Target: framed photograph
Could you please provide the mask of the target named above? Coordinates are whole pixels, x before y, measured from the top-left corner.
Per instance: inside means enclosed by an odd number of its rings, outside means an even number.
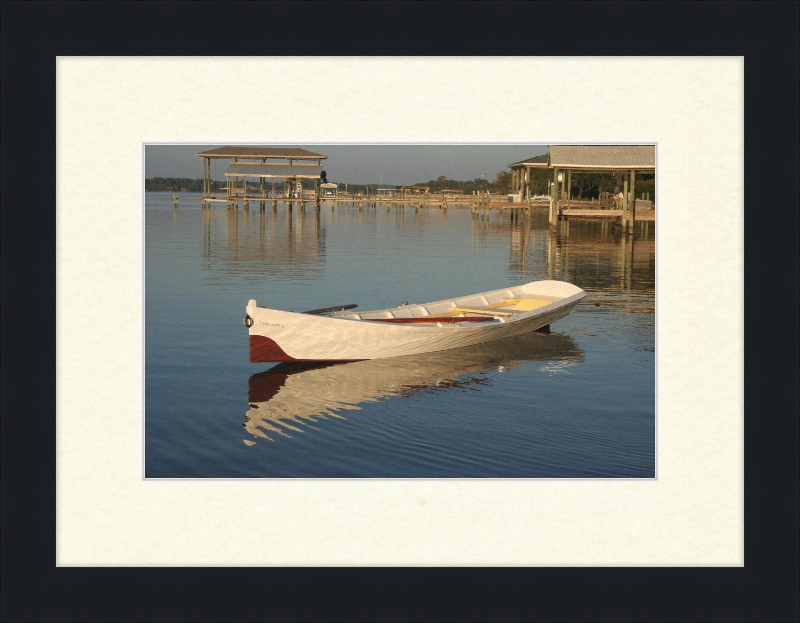
[[[10,620],[378,620],[382,619],[545,620],[792,620],[797,618],[797,32],[797,7],[785,4],[581,4],[581,12],[557,4],[427,5],[401,20],[394,3],[366,4],[37,4],[21,3],[3,8],[3,360],[3,471],[3,618]],[[252,362],[250,320],[281,324],[261,308],[297,314],[327,308],[320,321],[380,324],[342,314],[405,309],[445,301],[447,318],[492,318],[451,323],[505,325],[538,309],[520,310],[525,299],[556,305],[567,297],[524,288],[541,281],[560,281],[589,294],[550,327],[548,347],[523,343],[449,359],[432,350],[429,365],[379,369],[384,358],[275,372],[272,359]],[[658,151],[652,192],[644,176],[622,177],[622,209],[630,208],[630,224],[573,218],[571,202],[617,200],[618,191],[571,172],[545,169],[556,188],[534,189],[534,160],[558,146],[651,145]],[[237,172],[197,156],[216,148],[245,147],[304,149],[327,158],[309,199],[302,188],[238,187]],[[147,188],[154,178],[204,180],[200,192]],[[456,164],[493,149],[506,150],[479,172]],[[150,163],[186,147],[190,169],[166,161],[149,173]],[[429,185],[428,204],[401,193]],[[289,404],[293,415],[262,417],[261,411]],[[349,148],[363,164],[342,170]],[[653,200],[656,220],[636,219]],[[369,187],[348,203],[351,184]]]
[[[296,146],[227,146],[151,144],[144,146],[145,478],[466,479],[656,479],[656,145],[331,144]]]

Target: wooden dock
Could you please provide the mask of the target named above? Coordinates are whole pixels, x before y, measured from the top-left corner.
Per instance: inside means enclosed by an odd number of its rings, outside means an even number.
[[[506,195],[495,195],[483,194],[461,195],[434,193],[394,195],[373,193],[355,194],[338,194],[334,196],[319,196],[288,197],[283,193],[248,194],[239,189],[224,195],[208,195],[202,200],[206,203],[225,203],[229,208],[238,209],[240,204],[248,210],[252,201],[262,209],[268,204],[277,210],[277,204],[282,203],[287,205],[304,207],[306,203],[319,204],[327,203],[331,206],[345,205],[349,204],[361,208],[385,208],[390,210],[395,208],[434,209],[470,209],[474,211],[526,211],[533,207],[549,207],[549,199],[538,198],[529,202],[508,202]]]
[[[593,210],[585,209],[559,209],[559,220],[594,220],[598,219],[611,220],[617,220],[622,218],[623,214],[623,210],[617,209]],[[635,215],[635,221],[655,221],[655,210],[636,210]]]
[[[529,214],[532,209],[550,209],[550,197],[537,197],[525,202],[509,202],[504,195],[458,195],[433,193],[399,196],[390,196],[378,194],[343,194],[320,198],[320,203],[330,205],[332,210],[337,206],[350,205],[362,208],[409,209],[470,209],[474,215],[485,218],[492,212],[502,214],[507,211],[513,214]],[[624,216],[624,210],[614,207],[604,207],[600,202],[558,200],[558,220],[599,220],[620,221]],[[241,201],[245,209],[249,209],[250,202],[264,210],[269,203],[275,210],[279,202],[284,204],[290,209],[294,207],[304,209],[307,203],[315,206],[316,197],[311,196],[299,197],[287,197],[282,194],[264,193],[268,196],[237,194],[233,197],[235,207]],[[655,221],[653,202],[637,200],[635,221]],[[220,196],[210,195],[203,200],[208,203],[215,202],[230,205],[231,201],[226,195]]]

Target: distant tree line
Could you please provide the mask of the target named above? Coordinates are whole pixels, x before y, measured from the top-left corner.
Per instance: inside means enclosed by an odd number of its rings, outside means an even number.
[[[419,182],[413,185],[430,187],[430,192],[435,193],[445,190],[458,190],[465,194],[472,194],[473,191],[485,191],[505,193],[509,192],[511,188],[511,173],[508,171],[502,171],[496,174],[495,180],[491,182],[483,178],[476,178],[470,181],[454,180],[441,176],[434,180],[433,179],[426,182]]]
[[[153,177],[145,180],[145,190],[153,192],[163,192],[167,191],[180,192],[203,192],[203,179],[175,178],[171,178]],[[213,180],[211,180],[211,190],[218,191],[225,183]]]
[[[627,172],[584,172],[572,171],[570,197],[587,199],[599,197],[600,192],[621,192]],[[454,180],[441,176],[436,179],[425,182],[418,182],[413,185],[430,187],[430,193],[437,193],[443,190],[458,190],[464,194],[470,194],[474,191],[487,191],[495,193],[507,193],[511,191],[512,175],[510,171],[502,171],[496,174],[494,181],[479,178],[469,181]],[[155,192],[203,192],[203,179],[153,177],[145,180],[145,190]],[[541,195],[549,193],[548,185],[552,175],[551,170],[533,169],[530,173],[530,185],[531,193]],[[638,173],[636,177],[635,192],[638,198],[643,193],[650,193],[652,199],[655,195],[655,175]],[[355,193],[374,192],[378,184],[365,185],[347,184],[347,191]],[[212,179],[211,184],[212,191],[219,191],[224,183]],[[345,183],[339,183],[339,191],[345,190]]]

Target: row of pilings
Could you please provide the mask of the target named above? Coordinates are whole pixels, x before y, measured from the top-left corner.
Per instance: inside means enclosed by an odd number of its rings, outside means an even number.
[[[269,202],[273,211],[277,209],[279,203],[283,203],[290,212],[296,207],[304,211],[306,204],[311,203],[316,210],[320,210],[323,202],[330,202],[332,212],[337,205],[373,209],[384,207],[389,211],[393,209],[407,209],[412,208],[416,211],[433,208],[444,210],[469,208],[474,219],[489,219],[490,210],[499,211],[501,218],[505,210],[511,211],[512,216],[522,214],[529,217],[531,209],[530,201],[526,204],[492,205],[492,199],[488,191],[475,191],[470,195],[443,195],[438,198],[434,195],[423,193],[399,196],[384,196],[376,193],[350,196],[323,197],[315,193],[315,197],[305,198],[278,196],[265,197],[261,196],[229,197],[225,200],[204,197],[201,201],[201,209],[210,209],[212,201],[224,202],[229,210],[239,210],[241,200],[244,211],[249,211],[251,201],[258,202],[260,210],[265,210]],[[174,195],[174,207],[178,208],[178,196]]]

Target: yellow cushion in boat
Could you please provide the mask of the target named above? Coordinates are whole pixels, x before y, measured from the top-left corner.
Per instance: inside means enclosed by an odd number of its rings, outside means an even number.
[[[501,307],[509,307],[513,306],[517,311],[528,311],[536,309],[552,303],[552,301],[536,299],[524,299],[520,300],[510,299],[505,299]]]

